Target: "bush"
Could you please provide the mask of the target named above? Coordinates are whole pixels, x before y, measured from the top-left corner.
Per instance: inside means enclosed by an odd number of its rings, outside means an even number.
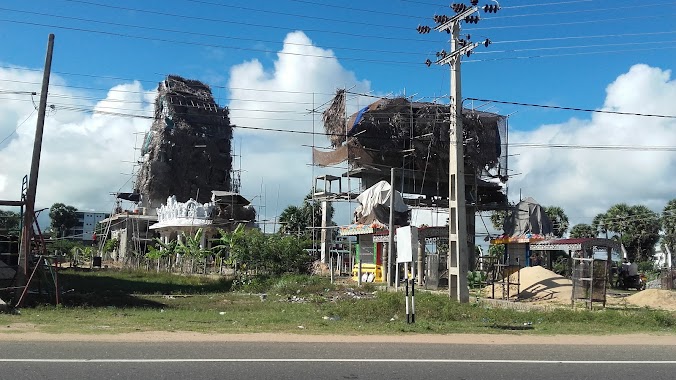
[[[568,257],[566,256],[561,256],[556,259],[552,265],[552,269],[555,273],[565,277],[569,275],[568,270],[569,266],[568,261]]]
[[[468,274],[468,285],[470,288],[479,287],[483,285],[486,280],[486,273],[481,271],[469,271]]]
[[[103,252],[106,253],[110,253],[117,249],[119,246],[119,240],[115,238],[111,238],[106,241],[103,248]]]

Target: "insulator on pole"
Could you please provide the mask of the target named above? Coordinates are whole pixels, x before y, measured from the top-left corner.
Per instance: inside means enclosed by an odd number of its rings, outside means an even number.
[[[500,8],[499,4],[488,4],[484,6],[483,9],[485,13],[497,13]]]
[[[452,3],[451,6],[452,10],[458,13],[462,12],[467,9],[467,5],[460,3],[461,4],[456,3]]]

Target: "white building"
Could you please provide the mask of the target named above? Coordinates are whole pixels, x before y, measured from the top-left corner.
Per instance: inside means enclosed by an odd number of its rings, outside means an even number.
[[[80,240],[86,244],[93,242],[97,224],[102,220],[108,217],[110,214],[99,212],[77,211],[78,223],[75,227],[71,228],[68,232],[68,236],[70,236],[72,240]]]

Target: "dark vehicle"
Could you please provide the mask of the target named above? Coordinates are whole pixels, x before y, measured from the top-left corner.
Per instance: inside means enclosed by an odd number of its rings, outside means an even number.
[[[626,290],[630,289],[643,290],[646,288],[646,277],[642,274],[630,276],[626,274],[620,274],[617,281],[617,288]]]

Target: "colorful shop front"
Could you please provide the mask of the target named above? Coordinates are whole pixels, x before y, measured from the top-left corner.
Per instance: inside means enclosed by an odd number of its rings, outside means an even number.
[[[360,224],[353,224],[339,227],[339,236],[356,236],[357,240],[354,264],[352,270],[352,277],[356,282],[359,278],[359,265],[361,262],[361,267],[362,279],[366,282],[384,282],[382,269],[383,265],[383,256],[387,254],[387,244],[389,235],[387,227],[377,222],[368,225]]]
[[[491,245],[504,245],[503,263],[510,266],[517,267],[531,266],[535,264],[541,264],[538,262],[534,262],[536,256],[532,255],[531,245],[545,240],[551,237],[539,234],[524,234],[522,235],[511,236],[503,235],[489,241]]]

